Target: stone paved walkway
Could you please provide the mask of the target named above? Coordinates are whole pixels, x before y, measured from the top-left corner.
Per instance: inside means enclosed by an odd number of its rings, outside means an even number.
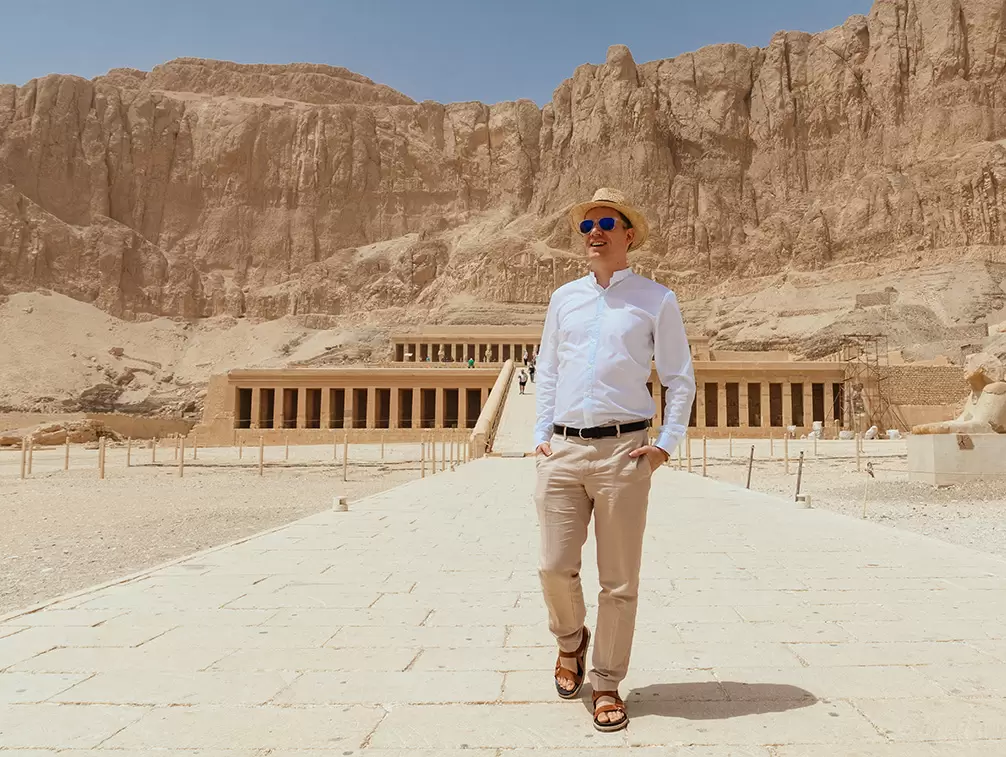
[[[0,757],[46,757],[61,749],[72,755],[329,756],[527,757],[531,754],[645,757],[1002,757],[1006,750],[1006,562],[965,549],[779,501],[664,468],[655,473],[633,668],[623,687],[633,719],[627,732],[604,735],[591,729],[586,702],[557,702],[549,676],[555,658],[535,577],[536,525],[530,500],[534,460],[491,458],[357,502],[348,513],[327,511],[276,530],[0,623],[0,751]],[[588,558],[583,576],[592,600],[597,578]]]
[[[523,454],[533,454],[536,446],[534,442],[534,428],[536,420],[536,409],[535,384],[529,381],[526,385],[524,395],[520,395],[518,377],[520,369],[518,365],[511,382],[499,426],[493,444],[493,452],[504,455]]]

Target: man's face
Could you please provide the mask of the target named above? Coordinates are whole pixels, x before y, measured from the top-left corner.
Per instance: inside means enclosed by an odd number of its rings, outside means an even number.
[[[595,222],[589,234],[584,235],[584,243],[588,259],[620,258],[626,255],[635,234],[634,229],[625,229],[625,223],[617,212],[609,208],[599,207],[589,210],[584,218]],[[602,218],[614,218],[616,222],[614,228],[610,231],[605,231],[599,227],[598,221]]]

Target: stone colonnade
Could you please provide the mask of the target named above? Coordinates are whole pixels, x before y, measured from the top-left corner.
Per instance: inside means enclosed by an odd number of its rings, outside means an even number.
[[[523,363],[523,352],[527,352],[529,356],[537,354],[539,343],[537,339],[525,342],[506,340],[501,341],[493,340],[451,340],[395,341],[395,361],[408,363],[441,362],[466,363],[470,358],[477,364],[494,363],[502,363],[511,358],[517,363]]]
[[[809,430],[816,420],[827,426],[842,425],[845,396],[843,380],[839,371],[830,371],[821,376],[793,375],[767,375],[738,370],[731,371],[732,375],[721,370],[707,373],[696,367],[696,395],[691,414],[690,427],[702,429],[733,428],[784,428],[792,426]],[[663,387],[651,381],[653,396],[660,414],[664,406]]]
[[[428,386],[420,382],[411,387],[382,386],[378,379],[372,385],[335,387],[301,385],[291,386],[276,382],[276,386],[244,385],[239,381],[232,384],[234,429],[420,429],[473,428],[488,397],[491,386],[459,382],[455,385]]]

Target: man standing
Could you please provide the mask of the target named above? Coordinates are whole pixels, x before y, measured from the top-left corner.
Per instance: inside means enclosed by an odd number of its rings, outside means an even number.
[[[643,537],[651,474],[665,461],[685,435],[695,393],[692,362],[678,303],[672,290],[628,270],[627,253],[643,244],[649,232],[645,217],[615,189],[599,189],[591,201],[575,205],[569,219],[583,238],[591,274],[560,287],[550,299],[537,362],[537,421],[535,429],[537,480],[535,498],[541,533],[540,578],[549,615],[549,627],[560,649],[554,673],[557,695],[566,700],[577,696],[585,676],[586,651],[590,640],[580,578],[581,554],[590,520],[594,516],[600,590],[590,682],[593,690],[594,727],[602,731],[621,730],[629,721],[617,689],[628,669],[635,622]],[[646,386],[651,374],[651,359],[667,394],[666,411],[655,446],[648,443],[647,429],[657,409]]]

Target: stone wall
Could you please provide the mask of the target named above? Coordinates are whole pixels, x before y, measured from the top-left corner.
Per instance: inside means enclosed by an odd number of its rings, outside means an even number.
[[[923,366],[904,365],[887,367],[886,372],[887,379],[884,383],[884,389],[889,402],[896,405],[919,406],[941,406],[953,408],[960,404],[968,394],[969,390],[961,368],[956,366]]]

